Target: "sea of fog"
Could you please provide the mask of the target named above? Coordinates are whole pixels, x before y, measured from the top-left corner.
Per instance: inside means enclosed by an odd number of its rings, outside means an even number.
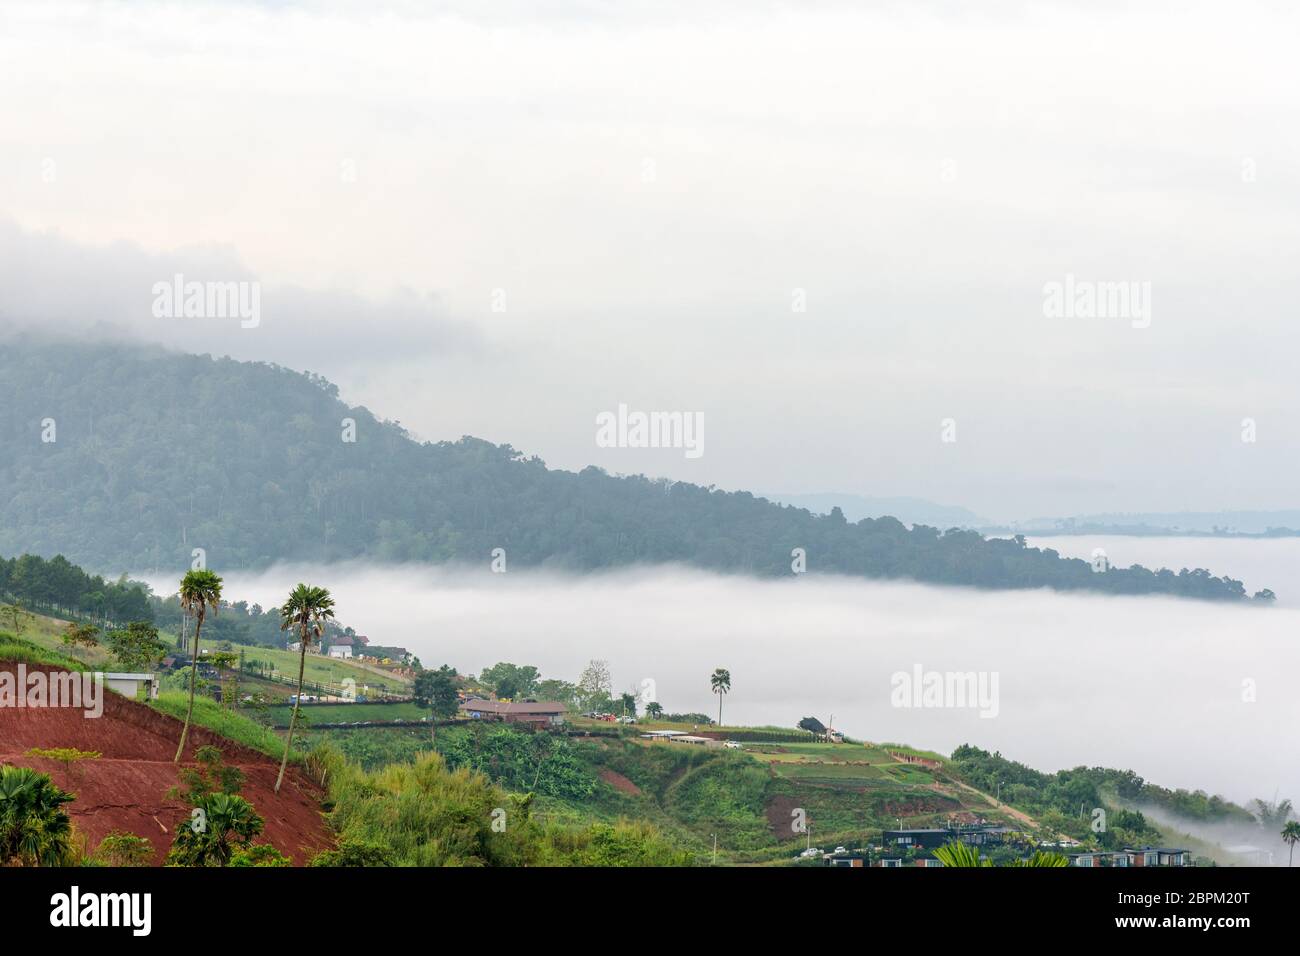
[[[224,571],[226,596],[273,607],[300,580],[331,588],[339,618],[379,644],[407,646],[428,666],[448,663],[470,674],[499,661],[534,664],[544,676],[573,680],[592,657],[609,660],[616,691],[640,689],[648,680],[666,710],[717,713],[708,678],[716,666],[730,669],[733,688],[723,707],[726,722],[790,725],[811,714],[860,739],[906,743],[947,753],[965,741],[1048,771],[1082,764],[1130,768],[1162,786],[1207,789],[1240,801],[1279,794],[1300,799],[1300,699],[1295,686],[1300,664],[1300,608],[1231,606],[1181,599],[959,589],[814,575],[769,582],[672,566],[575,577],[524,571],[495,574],[428,566],[280,566],[258,573]],[[1206,539],[1060,538],[1051,546],[1085,556],[1101,545],[1116,562],[1211,567],[1288,594],[1300,543],[1248,542],[1266,556],[1234,561],[1242,542]],[[980,672],[997,679],[996,715],[983,716],[976,707],[899,707],[894,674]],[[149,581],[161,595],[175,591],[171,578]]]

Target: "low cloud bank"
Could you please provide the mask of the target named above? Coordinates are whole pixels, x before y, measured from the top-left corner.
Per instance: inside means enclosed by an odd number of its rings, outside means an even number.
[[[278,566],[262,573],[225,572],[227,595],[272,607],[300,580],[331,587],[341,619],[380,644],[407,646],[427,665],[449,664],[470,673],[500,661],[535,664],[545,676],[574,680],[589,658],[609,659],[617,692],[651,679],[666,710],[717,713],[707,678],[716,666],[730,669],[733,683],[723,711],[728,722],[790,725],[812,714],[858,738],[909,743],[946,752],[965,741],[1047,771],[1083,764],[1130,768],[1163,787],[1207,790],[1240,802],[1277,793],[1300,797],[1300,765],[1293,759],[1300,706],[1295,690],[1300,610],[1232,607],[1186,600],[954,589],[811,575],[784,581],[764,581],[679,568],[649,568],[586,576],[511,571],[505,574],[411,565],[386,567],[353,563],[328,566]],[[996,675],[997,710],[940,694],[915,706],[899,706],[896,675],[921,673]],[[161,594],[174,590],[174,579],[150,581]]]

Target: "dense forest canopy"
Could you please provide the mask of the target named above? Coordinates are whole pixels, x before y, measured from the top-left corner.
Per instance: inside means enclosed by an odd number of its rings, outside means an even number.
[[[1242,583],[1204,571],[1152,571],[1137,566],[1096,574],[1088,562],[1025,546],[1022,539],[986,539],[976,532],[907,526],[889,517],[848,522],[837,508],[827,516],[778,505],[753,495],[640,476],[613,476],[593,466],[576,473],[548,469],[540,459],[468,436],[456,442],[417,442],[400,426],[340,401],[337,387],[319,376],[268,364],[173,353],[138,345],[16,339],[0,345],[0,437],[7,453],[0,462],[0,553],[64,554],[89,568],[141,571],[184,569],[200,547],[210,568],[261,568],[279,559],[489,562],[493,549],[504,548],[511,568],[546,566],[586,571],[636,563],[681,562],[716,570],[778,577],[791,574],[792,548],[805,549],[808,570],[979,587],[1087,589],[1126,594],[1159,593],[1231,600],[1246,598]]]

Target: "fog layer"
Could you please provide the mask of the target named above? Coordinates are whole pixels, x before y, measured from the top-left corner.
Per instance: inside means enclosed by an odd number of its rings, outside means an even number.
[[[227,595],[273,607],[299,579],[332,588],[340,619],[380,644],[406,646],[427,666],[447,663],[471,673],[499,661],[534,664],[544,676],[574,680],[591,657],[609,660],[617,692],[653,679],[657,698],[667,710],[717,713],[707,678],[716,666],[730,669],[733,689],[723,705],[726,722],[790,725],[812,714],[857,738],[902,742],[946,752],[966,741],[1048,771],[1082,764],[1130,768],[1162,786],[1206,789],[1236,800],[1300,794],[1300,766],[1294,758],[1300,703],[1294,692],[1300,610],[1231,606],[1184,600],[955,589],[810,575],[778,582],[721,576],[685,568],[659,568],[580,577],[513,571],[503,574],[419,566],[353,566],[277,567],[263,573],[224,572]],[[982,717],[978,708],[893,706],[891,676],[922,670],[997,673],[997,716]],[[163,594],[174,591],[174,578],[150,582]]]

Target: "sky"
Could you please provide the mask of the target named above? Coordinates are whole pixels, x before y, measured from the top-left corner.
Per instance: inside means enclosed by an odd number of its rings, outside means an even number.
[[[590,464],[731,488],[925,497],[1004,521],[1049,514],[1297,507],[1292,478],[1300,464],[1294,317],[1300,254],[1300,70],[1293,49],[1299,12],[1283,3],[1099,3],[879,4],[619,3],[18,3],[0,5],[0,326],[53,333],[119,335],[324,373],[355,401],[433,441],[475,434],[574,470]],[[152,287],[180,272],[189,280],[258,282],[262,307],[256,328],[225,317],[157,317]],[[699,416],[704,453],[598,445],[596,417],[620,407]],[[1092,287],[1122,283],[1133,299],[1112,315],[1050,306],[1051,289]]]

